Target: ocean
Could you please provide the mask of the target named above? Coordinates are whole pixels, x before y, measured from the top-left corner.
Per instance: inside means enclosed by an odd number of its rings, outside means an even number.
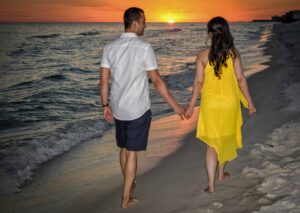
[[[32,175],[41,164],[69,150],[73,147],[90,139],[104,135],[112,126],[103,120],[99,92],[99,70],[103,47],[109,42],[119,37],[123,30],[123,25],[119,23],[35,23],[19,24],[0,24],[0,148],[0,195],[6,194],[18,191],[18,187],[26,184],[32,180]],[[143,39],[152,44],[156,54],[160,72],[176,100],[183,105],[187,105],[191,95],[195,64],[195,56],[199,50],[207,47],[206,41],[206,23],[179,23],[170,25],[163,23],[148,23]],[[235,40],[235,44],[242,56],[245,73],[248,77],[256,72],[262,71],[270,57],[264,54],[265,44],[270,39],[273,23],[231,23],[230,27]],[[150,84],[150,94],[154,118],[161,117],[173,111],[162,99]],[[99,146],[101,149],[101,138]]]

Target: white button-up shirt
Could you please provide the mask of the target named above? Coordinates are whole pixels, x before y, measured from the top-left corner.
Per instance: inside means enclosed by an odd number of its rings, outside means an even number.
[[[146,71],[157,69],[157,64],[154,52],[150,44],[142,40],[134,33],[123,33],[121,37],[105,46],[101,63],[101,67],[110,68],[111,70],[111,88],[110,103],[114,117],[119,120],[133,120],[140,117],[142,115],[151,107],[149,92],[148,79]]]

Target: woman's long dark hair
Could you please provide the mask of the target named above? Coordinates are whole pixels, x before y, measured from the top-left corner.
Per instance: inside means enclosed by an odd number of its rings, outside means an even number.
[[[234,58],[236,57],[235,46],[234,48],[233,38],[230,31],[228,23],[224,18],[220,17],[215,17],[208,22],[207,27],[208,34],[210,34],[211,42],[211,46],[209,54],[209,63],[214,66],[214,71],[216,76],[220,79],[221,77],[221,67],[223,66],[227,67],[226,59],[227,60],[229,56],[230,56]]]

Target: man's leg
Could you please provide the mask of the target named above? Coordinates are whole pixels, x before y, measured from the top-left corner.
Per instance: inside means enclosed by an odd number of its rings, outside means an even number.
[[[126,161],[126,148],[121,148],[120,151],[119,157],[121,170],[124,177],[124,173]]]
[[[126,160],[126,161],[124,169],[124,187],[122,204],[122,208],[127,208],[131,205],[135,204],[133,200],[130,199],[130,195],[133,183],[135,179],[137,170],[137,157],[138,153],[139,152],[126,150],[125,152]]]
[[[119,157],[120,161],[120,165],[123,176],[123,179],[125,179],[125,173],[126,157],[126,148],[121,148],[120,151],[120,155]],[[136,184],[136,180],[134,179],[131,189],[130,194],[130,200],[133,200],[134,198],[134,191]]]
[[[140,117],[131,121],[126,122],[126,148],[125,155],[124,178],[124,186],[122,206],[124,208],[131,206],[139,202],[139,200],[133,198],[133,196],[135,185],[135,180],[137,172],[137,159],[138,151],[145,151],[147,146],[148,136],[151,123],[151,111],[149,110]],[[139,150],[137,151],[129,151],[131,150]]]

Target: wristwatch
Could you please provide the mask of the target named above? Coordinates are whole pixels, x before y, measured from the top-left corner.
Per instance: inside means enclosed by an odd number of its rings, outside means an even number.
[[[102,104],[103,109],[104,107],[108,107],[109,105],[109,103],[105,104]]]

